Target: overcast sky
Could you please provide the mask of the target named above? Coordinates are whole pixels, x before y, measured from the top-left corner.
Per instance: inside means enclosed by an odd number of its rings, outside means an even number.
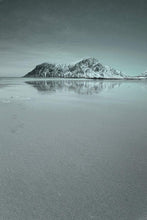
[[[0,76],[21,76],[25,74],[37,65],[43,62],[68,63],[73,63],[83,58],[92,57],[98,58],[104,64],[109,65],[131,75],[135,75],[147,70],[147,0],[51,0],[0,0]]]

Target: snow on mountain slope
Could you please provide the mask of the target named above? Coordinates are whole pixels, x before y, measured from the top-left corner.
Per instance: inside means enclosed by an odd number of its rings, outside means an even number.
[[[43,63],[39,65],[38,65],[30,72],[23,77],[39,77],[43,78],[50,77],[71,78],[85,78],[104,79],[122,79],[128,77],[120,71],[114,69],[108,66],[105,66],[100,63],[97,59],[93,58],[87,58],[89,59],[84,59],[81,61],[73,65],[65,65],[55,64]]]

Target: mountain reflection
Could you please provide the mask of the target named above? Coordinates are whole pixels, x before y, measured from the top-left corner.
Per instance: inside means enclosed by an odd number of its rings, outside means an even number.
[[[50,93],[62,91],[67,91],[74,92],[78,94],[83,94],[88,95],[97,94],[103,91],[103,90],[107,90],[112,89],[116,87],[119,87],[121,83],[120,81],[112,81],[94,80],[37,80],[35,81],[26,81],[27,84],[31,85],[39,91],[42,92],[48,92]]]

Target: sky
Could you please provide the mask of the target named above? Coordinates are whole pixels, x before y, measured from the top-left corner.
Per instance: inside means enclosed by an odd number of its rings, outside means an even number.
[[[130,75],[137,75],[147,70],[147,0],[59,0],[0,0],[0,76],[22,76],[30,71],[37,65],[44,62],[63,63],[74,63],[84,58],[93,57],[97,58],[103,64],[108,65]]]

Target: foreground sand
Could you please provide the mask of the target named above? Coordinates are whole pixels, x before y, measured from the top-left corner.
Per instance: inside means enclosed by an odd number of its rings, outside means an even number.
[[[146,174],[147,166],[147,121],[146,117],[147,107],[147,84],[135,82],[99,82],[97,83],[89,81],[55,81],[47,83],[47,81],[37,82],[18,79],[4,79],[0,81],[0,219],[23,220],[45,220],[49,219],[54,220],[83,220],[98,219],[103,220],[112,219],[133,220],[146,219],[147,215],[147,178]]]

